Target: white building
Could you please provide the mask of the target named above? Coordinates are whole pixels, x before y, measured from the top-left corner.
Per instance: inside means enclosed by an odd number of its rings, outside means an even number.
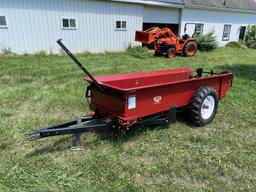
[[[244,38],[244,31],[249,24],[256,24],[256,2],[252,0],[179,0],[78,0],[0,0],[0,49],[10,48],[14,53],[33,53],[37,51],[44,50],[49,52],[58,53],[60,49],[56,43],[57,39],[62,38],[64,43],[74,52],[88,51],[93,52],[118,51],[126,49],[129,44],[135,45],[134,39],[135,31],[145,29],[153,26],[166,27],[172,28],[175,33],[182,34],[186,23],[196,23],[196,31],[204,34],[214,30],[217,37],[218,41],[221,46],[230,41],[236,41]],[[187,24],[187,32],[192,33],[195,25]]]
[[[224,46],[227,42],[232,41],[244,40],[245,34],[246,29],[248,25],[256,24],[256,0],[185,0],[185,7],[182,11],[181,18],[181,29],[183,29],[186,23],[197,23],[198,28],[199,32],[201,30],[204,35],[209,32],[214,31],[218,42],[220,46]]]

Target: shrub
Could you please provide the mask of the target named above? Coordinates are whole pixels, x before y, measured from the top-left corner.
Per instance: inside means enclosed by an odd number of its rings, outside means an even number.
[[[66,54],[64,50],[61,48],[59,50],[59,55],[62,56]]]
[[[236,48],[240,48],[241,47],[240,43],[233,41],[232,41],[228,43],[224,46],[227,47]]]
[[[10,47],[6,47],[8,48],[2,48],[1,50],[1,54],[4,55],[12,55],[13,54]]]
[[[213,31],[205,35],[201,35],[197,38],[196,43],[199,50],[206,51],[210,51],[216,49],[218,45],[216,38],[214,35],[214,32]]]
[[[92,55],[92,53],[88,51],[84,51],[77,53],[77,55]],[[64,52],[63,54],[65,55],[67,53]]]
[[[249,26],[248,27],[246,33],[245,41],[245,45],[249,48],[253,48],[256,49],[256,25],[251,25]]]
[[[243,49],[247,48],[242,42],[238,42],[232,41],[228,43],[224,46],[226,47],[235,48],[243,48]]]
[[[240,44],[242,49],[247,49],[248,47],[243,43],[241,44]]]
[[[38,51],[33,54],[36,56],[40,56],[38,57],[45,56],[47,55],[47,52],[43,50],[39,51]]]
[[[152,57],[152,54],[147,47],[135,46],[134,47],[130,46],[127,49],[127,53],[132,56],[139,58],[144,59],[151,57]]]

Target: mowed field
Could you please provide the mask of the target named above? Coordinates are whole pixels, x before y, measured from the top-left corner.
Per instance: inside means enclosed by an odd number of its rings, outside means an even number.
[[[176,123],[166,126],[160,126],[154,129],[146,128],[140,128],[115,138],[108,133],[90,133],[82,135],[83,151],[75,152],[70,150],[72,136],[61,136],[32,142],[26,141],[24,135],[32,130],[67,121],[88,113],[89,109],[84,97],[86,82],[83,81],[83,73],[72,62],[67,56],[0,56],[0,188],[0,192],[11,191],[50,191],[54,192],[71,191],[81,192],[86,191],[256,191],[256,50],[242,49],[220,48],[212,52],[198,52],[194,58],[186,58],[178,56],[172,60],[162,57],[149,56],[145,58],[137,57],[128,53],[82,54],[77,56],[94,75],[100,75],[188,67],[194,69],[201,67],[218,71],[228,70],[233,72],[235,76],[233,86],[227,97],[220,102],[218,113],[212,123],[204,127],[198,128],[192,126],[181,116]]]

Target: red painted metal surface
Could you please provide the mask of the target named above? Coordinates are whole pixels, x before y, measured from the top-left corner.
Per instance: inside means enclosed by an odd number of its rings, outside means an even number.
[[[220,99],[226,95],[232,84],[233,79],[233,75],[229,73],[198,78],[191,78],[192,70],[187,68],[180,68],[182,69],[165,70],[157,71],[126,74],[122,74],[107,76],[99,76],[95,79],[109,89],[109,93],[115,93],[113,94],[103,93],[95,90],[91,90],[91,99],[90,106],[91,110],[109,117],[116,117],[128,126],[132,123],[137,121],[141,118],[151,115],[169,110],[170,106],[182,107],[187,106],[193,94],[202,86],[209,86],[215,89]],[[85,80],[91,83],[89,79],[85,77]]]

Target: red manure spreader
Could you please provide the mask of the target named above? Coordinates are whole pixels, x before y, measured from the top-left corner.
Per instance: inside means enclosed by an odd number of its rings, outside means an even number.
[[[217,111],[219,100],[225,97],[231,86],[233,81],[233,74],[228,72],[216,73],[212,71],[206,72],[201,69],[197,69],[195,73],[190,68],[185,68],[145,72],[93,77],[59,39],[57,42],[79,67],[84,71],[87,76],[83,79],[89,83],[86,92],[86,96],[89,102],[89,106],[92,111],[89,116],[80,117],[75,120],[59,125],[32,131],[28,136],[28,140],[34,140],[52,136],[68,134],[74,134],[78,135],[83,132],[96,131],[109,128],[128,130],[135,125],[146,126],[173,123],[176,119],[176,114],[179,109],[187,110],[191,123],[197,126],[202,126],[211,122],[214,118]]]
[[[197,50],[197,47],[195,42],[197,38],[191,37],[190,36],[186,34],[182,36],[182,38],[177,37],[173,32],[172,30],[168,28],[164,28],[160,29],[159,27],[155,27],[142,31],[136,31],[135,37],[135,41],[141,42],[146,45],[147,45],[152,49],[155,51],[155,55],[159,56],[160,55],[166,54],[167,57],[171,59],[177,54],[182,54],[186,57],[190,57],[194,56]]]

